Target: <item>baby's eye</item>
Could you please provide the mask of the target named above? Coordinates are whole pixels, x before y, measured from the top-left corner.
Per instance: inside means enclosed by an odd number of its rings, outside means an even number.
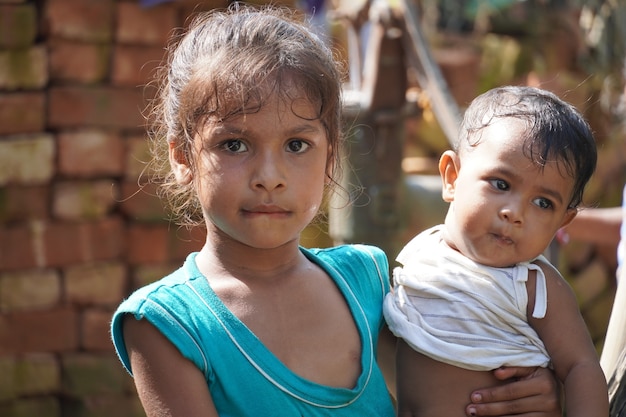
[[[247,146],[245,143],[238,139],[231,139],[233,140],[228,140],[224,142],[221,146],[224,150],[234,153],[241,153],[247,151]]]
[[[287,147],[288,151],[294,153],[301,153],[307,150],[310,146],[307,142],[297,139],[295,139],[288,142]]]
[[[505,191],[509,189],[509,186],[507,182],[503,180],[499,179],[493,179],[489,181],[492,186],[498,190],[500,190]]]
[[[544,198],[538,198],[534,200],[534,204],[535,204],[542,209],[549,209],[553,207],[553,203],[548,199]]]

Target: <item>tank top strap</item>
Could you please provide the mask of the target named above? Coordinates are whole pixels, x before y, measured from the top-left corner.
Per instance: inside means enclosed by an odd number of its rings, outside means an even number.
[[[540,266],[533,263],[525,263],[528,269],[528,271],[533,270],[537,271],[536,278],[535,298],[534,307],[532,315],[533,318],[537,318],[539,319],[544,318],[547,311],[547,288],[545,275],[542,268]]]

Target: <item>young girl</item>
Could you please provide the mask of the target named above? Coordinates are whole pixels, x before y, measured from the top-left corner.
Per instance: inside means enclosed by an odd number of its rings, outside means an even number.
[[[440,159],[439,168],[443,182],[443,199],[451,204],[444,224],[421,233],[406,246],[397,258],[404,267],[394,270],[395,289],[385,300],[384,313],[392,333],[401,338],[398,344],[398,410],[400,416],[457,417],[465,415],[466,399],[475,388],[495,384],[491,370],[504,366],[551,366],[564,385],[567,417],[608,416],[608,399],[606,381],[573,292],[553,266],[542,255],[557,231],[575,217],[586,184],[595,169],[596,159],[595,141],[587,124],[575,109],[551,93],[528,87],[504,87],[489,91],[475,99],[466,111],[459,140],[453,151],[446,151]],[[435,387],[442,385],[447,387],[445,393]]]
[[[394,410],[375,356],[379,332],[383,328],[382,301],[389,288],[387,259],[378,248],[360,245],[308,250],[299,246],[300,233],[316,217],[326,191],[335,183],[340,148],[341,78],[330,50],[306,28],[281,10],[238,7],[199,18],[171,51],[154,115],[157,144],[165,144],[171,171],[163,186],[175,203],[182,223],[204,222],[207,240],[200,252],[190,254],[182,267],[170,275],[135,292],[120,305],[112,320],[112,337],[121,362],[132,375],[147,416],[273,416],[394,416]],[[482,403],[474,406],[484,415],[497,415],[508,409],[558,416],[557,395],[551,373],[545,372],[526,380],[476,392]],[[501,378],[531,374],[533,369],[512,369],[502,373]]]

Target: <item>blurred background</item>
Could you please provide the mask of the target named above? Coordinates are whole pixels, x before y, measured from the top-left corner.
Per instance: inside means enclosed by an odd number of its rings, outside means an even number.
[[[143,416],[132,382],[115,357],[109,334],[109,322],[116,305],[135,288],[162,277],[179,266],[189,252],[202,247],[202,230],[184,230],[171,223],[145,168],[149,158],[142,112],[153,91],[146,87],[162,59],[166,42],[174,29],[184,27],[196,13],[230,5],[228,0],[0,0],[0,415],[4,417],[58,417]],[[459,115],[476,95],[501,84],[526,84],[548,89],[579,108],[595,130],[599,153],[598,168],[586,192],[585,205],[600,208],[621,206],[626,175],[626,65],[626,2],[611,0],[353,0],[313,1],[272,1],[298,10],[337,51],[347,70],[345,107],[349,169],[344,184],[356,196],[351,207],[331,202],[327,221],[308,228],[301,243],[306,246],[327,246],[343,242],[366,242],[381,245],[393,261],[400,247],[419,231],[442,221],[446,208],[441,199],[436,162],[454,134]],[[600,353],[615,293],[617,258],[614,234],[596,234],[595,239],[572,239],[553,244],[549,254],[574,289],[591,334]]]

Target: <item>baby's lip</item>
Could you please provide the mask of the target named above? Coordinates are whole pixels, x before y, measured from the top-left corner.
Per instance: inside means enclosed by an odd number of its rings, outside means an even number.
[[[501,233],[492,233],[492,236],[494,236],[498,242],[504,243],[507,244],[513,244],[514,242],[514,240],[512,238],[505,234]]]

